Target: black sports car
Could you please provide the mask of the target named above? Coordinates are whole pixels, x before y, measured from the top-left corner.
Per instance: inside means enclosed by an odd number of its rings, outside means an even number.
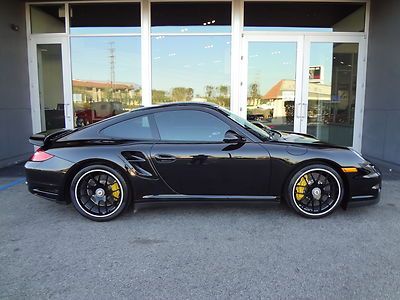
[[[300,215],[311,218],[318,218],[330,214],[340,205],[345,208],[352,203],[375,203],[379,201],[381,186],[381,175],[377,168],[352,149],[322,142],[309,135],[276,131],[262,125],[251,123],[218,106],[201,103],[177,103],[137,109],[82,128],[41,133],[31,136],[30,142],[40,147],[25,165],[28,188],[32,193],[58,201],[71,202],[82,215],[95,221],[105,221],[115,218],[130,204],[135,205],[146,202],[187,201],[285,201]]]

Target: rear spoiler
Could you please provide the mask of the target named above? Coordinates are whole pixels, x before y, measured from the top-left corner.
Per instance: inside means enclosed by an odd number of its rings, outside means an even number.
[[[39,147],[48,146],[58,139],[63,137],[71,133],[74,130],[66,129],[58,129],[54,130],[50,130],[38,133],[33,135],[29,138],[29,142],[34,145]]]

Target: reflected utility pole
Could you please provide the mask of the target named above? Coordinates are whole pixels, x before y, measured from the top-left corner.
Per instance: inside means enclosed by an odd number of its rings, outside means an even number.
[[[110,85],[111,97],[113,97],[115,81],[115,51],[114,42],[110,42],[109,44],[110,46],[109,50],[110,56],[109,54],[110,64]]]

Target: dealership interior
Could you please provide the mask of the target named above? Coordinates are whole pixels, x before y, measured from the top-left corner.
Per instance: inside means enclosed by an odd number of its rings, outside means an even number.
[[[19,79],[21,88],[14,86],[14,93],[4,81],[0,85],[6,92],[9,104],[2,103],[0,111],[3,115],[10,106],[17,120],[24,117],[23,128],[17,138],[3,128],[0,134],[22,143],[21,148],[10,144],[11,149],[2,146],[0,153],[0,166],[23,160],[31,150],[26,141],[31,133],[61,128],[77,128],[139,107],[172,102],[209,102],[222,106],[251,121],[256,121],[275,129],[307,133],[327,142],[351,147],[374,159],[398,166],[400,161],[396,154],[400,146],[400,138],[389,134],[389,126],[399,124],[399,105],[390,83],[400,78],[399,71],[391,68],[400,63],[394,48],[386,51],[381,48],[382,42],[399,43],[381,33],[398,30],[395,25],[400,14],[400,5],[395,1],[360,0],[346,1],[155,1],[7,1],[0,5],[8,27],[1,29],[0,34],[11,41],[1,58],[2,66],[12,69],[11,65],[20,66],[20,72],[14,71],[10,79]],[[19,101],[24,113],[13,107]]]

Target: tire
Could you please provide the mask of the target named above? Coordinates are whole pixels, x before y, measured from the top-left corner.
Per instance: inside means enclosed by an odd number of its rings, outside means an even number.
[[[129,189],[125,179],[119,172],[105,165],[90,165],[79,171],[74,177],[70,186],[70,197],[75,208],[79,213],[85,217],[95,221],[108,221],[113,219],[120,215],[128,205],[129,197]]]
[[[324,217],[332,213],[340,204],[344,195],[344,187],[343,180],[338,172],[327,165],[321,164],[313,164],[302,168],[292,176],[287,186],[286,197],[288,204],[300,215],[307,218],[311,218],[315,219]]]

